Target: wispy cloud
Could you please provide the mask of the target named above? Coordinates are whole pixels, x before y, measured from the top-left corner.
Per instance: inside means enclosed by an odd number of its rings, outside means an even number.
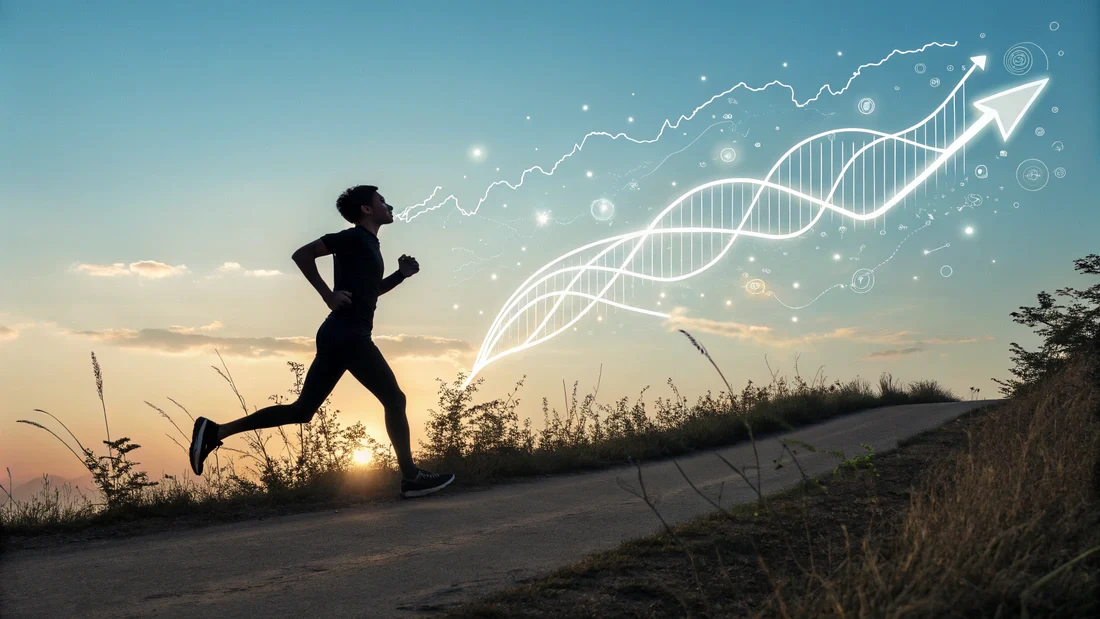
[[[70,267],[71,271],[85,274],[96,277],[115,277],[136,275],[142,277],[153,279],[158,279],[188,273],[190,269],[185,265],[174,266],[153,260],[143,260],[127,264],[123,263],[116,263],[108,265],[86,264],[77,264]]]
[[[11,340],[17,338],[20,332],[15,329],[1,325],[0,326],[0,341]]]
[[[925,351],[926,349],[922,347],[907,347],[909,348],[895,349],[890,349],[872,352],[862,357],[863,360],[878,359],[889,359],[919,353]]]
[[[687,308],[675,307],[665,321],[669,330],[682,329],[753,342],[771,347],[788,348],[828,341],[850,341],[893,346],[894,348],[870,354],[867,358],[886,358],[916,353],[932,345],[964,344],[992,340],[992,336],[957,338],[921,338],[915,331],[907,330],[886,331],[882,330],[872,331],[857,327],[840,327],[828,331],[795,335],[785,335],[768,326],[752,325],[730,321],[723,321],[687,316]]]
[[[247,358],[264,358],[294,356],[312,356],[316,350],[314,337],[237,337],[210,335],[224,326],[219,320],[200,327],[180,327],[136,329],[113,329],[71,332],[72,334],[130,349],[151,351],[169,354],[193,354],[217,351],[224,355]],[[439,360],[457,363],[475,352],[473,344],[469,341],[437,337],[399,334],[391,336],[375,335],[373,339],[385,356],[390,360],[403,359]]]
[[[225,262],[215,270],[217,274],[242,273],[247,276],[258,277],[269,277],[282,275],[282,272],[278,270],[258,269],[252,270],[244,269],[240,263],[234,262]]]

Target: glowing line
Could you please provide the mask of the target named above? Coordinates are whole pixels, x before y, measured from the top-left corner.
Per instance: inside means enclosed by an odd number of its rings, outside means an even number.
[[[775,235],[758,233],[762,236],[775,239],[797,236],[814,225],[827,210],[840,212],[857,220],[874,219],[895,205],[934,174],[948,159],[997,116],[987,111],[967,130],[949,146],[943,149],[933,149],[925,145],[915,144],[941,154],[937,158],[890,200],[870,213],[858,214],[805,194],[770,182],[753,179],[725,179],[708,183],[690,190],[663,210],[661,214],[643,231],[619,236],[595,242],[568,253],[538,270],[513,294],[496,318],[487,335],[475,366],[467,380],[467,384],[479,370],[495,360],[514,352],[518,352],[546,340],[563,331],[583,317],[595,303],[591,304],[567,324],[542,338],[534,339],[537,333],[543,330],[550,318],[557,310],[564,295],[559,295],[559,300],[522,345],[485,359],[486,351],[492,349],[503,335],[506,328],[518,318],[518,314],[524,312],[533,304],[531,302],[502,326],[498,325],[512,309],[511,305],[518,295],[530,293],[530,288],[525,288],[536,276],[562,259],[584,250],[613,240],[617,241],[590,259],[587,266],[576,269],[582,272],[589,270],[613,270],[616,274],[597,295],[602,296],[613,284],[619,274],[629,274],[623,269],[609,269],[605,267],[593,267],[592,263],[623,243],[626,239],[641,236],[651,236],[654,228],[668,212],[699,191],[719,184],[740,182],[760,185],[761,189],[756,193],[737,230],[689,228],[690,232],[713,232],[730,234],[734,237],[710,263],[688,274],[665,279],[665,281],[676,281],[690,277],[716,263],[732,246],[737,237],[741,234],[746,221],[750,217],[763,189],[769,187],[820,205],[822,209],[810,224],[795,233]],[[831,199],[847,167],[853,163],[855,158],[867,150],[866,146],[858,153],[853,153],[838,178],[834,179],[833,186],[826,200]],[[860,129],[841,129],[811,137],[802,143],[839,131],[874,132]],[[622,263],[628,265],[643,245],[639,242]],[[552,272],[538,281],[536,285],[549,278],[573,268]],[[773,168],[772,173],[794,149],[792,148]],[[958,85],[940,107],[945,106],[958,89]],[[570,288],[575,285],[580,276],[579,272],[569,284]],[[684,232],[680,229],[660,229],[661,232]],[[899,134],[881,134],[896,139]],[[970,76],[973,68],[962,80]],[[935,117],[939,108],[929,118]],[[914,129],[910,127],[900,134]],[[642,278],[640,274],[628,273]]]
[[[799,306],[790,306],[784,303],[772,291],[771,295],[775,300],[788,309],[795,310],[802,309],[811,305],[831,290],[835,288],[844,288],[845,284],[834,284],[820,293],[818,296],[805,305]]]
[[[931,47],[956,47],[958,41],[951,43],[930,42],[914,50],[894,50],[879,61],[860,65],[842,89],[834,92],[829,84],[823,85],[815,96],[802,103],[798,103],[794,88],[775,79],[761,87],[755,88],[741,82],[725,91],[713,96],[706,102],[696,108],[687,116],[681,115],[674,125],[666,118],[656,138],[648,140],[639,140],[631,138],[624,133],[612,134],[601,131],[589,132],[579,144],[575,143],[573,149],[556,161],[549,172],[537,165],[527,169],[521,175],[520,180],[515,186],[504,180],[494,181],[487,189],[475,208],[468,212],[461,207],[457,198],[453,193],[440,203],[408,216],[409,211],[426,205],[443,187],[437,186],[429,197],[420,203],[404,209],[394,217],[409,222],[422,214],[435,210],[454,200],[455,206],[463,215],[470,216],[474,215],[488,198],[490,191],[497,186],[503,184],[516,191],[522,185],[527,174],[536,170],[547,176],[553,175],[559,165],[574,154],[582,150],[589,137],[600,136],[609,137],[614,140],[621,137],[633,143],[642,144],[657,142],[667,129],[677,129],[682,121],[692,119],[701,110],[718,99],[725,96],[739,88],[744,88],[752,92],[761,92],[774,85],[786,88],[790,91],[792,101],[796,107],[804,107],[816,100],[827,90],[831,96],[837,96],[845,92],[856,78],[861,75],[863,69],[880,66],[895,55],[903,55],[920,53]]]

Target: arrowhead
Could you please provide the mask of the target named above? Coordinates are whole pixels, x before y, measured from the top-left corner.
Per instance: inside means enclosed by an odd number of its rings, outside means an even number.
[[[972,57],[969,59],[982,70],[984,71],[986,64],[987,56],[983,55]]]
[[[1040,80],[1012,88],[973,102],[974,107],[984,115],[990,115],[994,116],[1003,138],[1007,139],[1048,82],[1049,78],[1045,78]]]

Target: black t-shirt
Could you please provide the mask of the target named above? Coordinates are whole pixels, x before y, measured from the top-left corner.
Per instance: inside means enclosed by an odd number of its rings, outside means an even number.
[[[357,225],[337,233],[326,234],[320,238],[333,257],[334,267],[334,291],[341,290],[351,293],[351,304],[330,313],[330,317],[349,320],[368,331],[373,329],[373,320],[378,296],[388,291],[406,278],[398,271],[383,279],[384,265],[377,236]]]

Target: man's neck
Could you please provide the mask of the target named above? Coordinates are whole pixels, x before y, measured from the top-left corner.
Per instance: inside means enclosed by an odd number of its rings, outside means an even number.
[[[377,238],[380,227],[378,223],[367,221],[369,222],[362,222],[356,225],[362,228],[373,234]]]

